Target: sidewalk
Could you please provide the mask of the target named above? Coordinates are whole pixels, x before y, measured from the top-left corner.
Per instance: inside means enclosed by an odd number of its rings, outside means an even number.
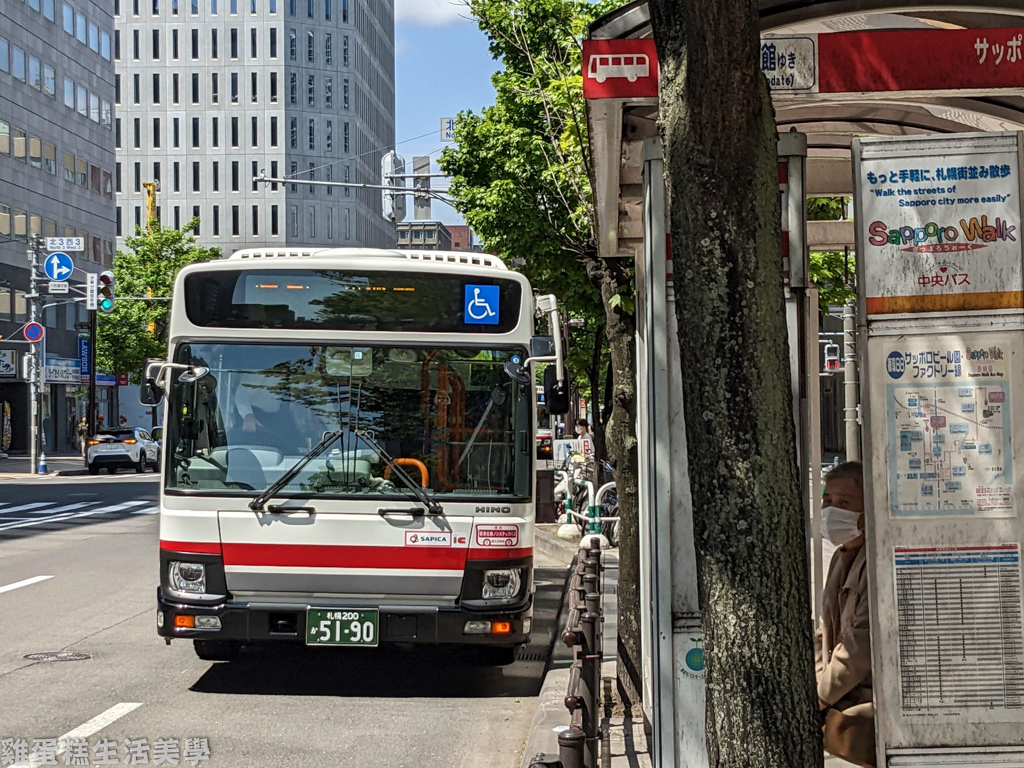
[[[0,458],[0,480],[24,480],[30,477],[49,478],[60,476],[83,475],[88,473],[80,454],[72,453],[47,454],[47,475],[33,475],[29,456],[9,456],[5,458]]]
[[[556,640],[548,670],[539,697],[538,709],[524,753],[522,767],[528,768],[534,756],[541,752],[556,757],[558,753],[557,736],[568,726],[569,714],[563,703],[569,678],[568,668],[571,662],[571,652],[560,640]],[[653,768],[643,722],[619,716],[604,716],[601,725],[602,736],[599,764],[602,768]],[[602,665],[603,691],[605,712],[609,711],[616,680],[618,549],[602,550],[602,568],[601,585],[603,622]],[[853,764],[826,754],[824,768],[857,768]],[[543,539],[554,539],[550,532],[537,530],[538,547]],[[564,604],[557,620],[564,625],[566,608]]]

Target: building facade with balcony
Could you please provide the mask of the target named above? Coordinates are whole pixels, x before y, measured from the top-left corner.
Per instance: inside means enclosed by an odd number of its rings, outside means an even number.
[[[396,226],[397,242],[397,247],[401,249],[430,250],[452,250],[452,236],[446,225],[440,222],[418,221],[400,223]]]

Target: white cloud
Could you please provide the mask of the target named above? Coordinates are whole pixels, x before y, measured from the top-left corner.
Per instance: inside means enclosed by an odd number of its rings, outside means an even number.
[[[469,10],[464,3],[459,0],[395,0],[395,18],[397,24],[409,24],[433,27],[440,27],[469,18],[470,14]]]

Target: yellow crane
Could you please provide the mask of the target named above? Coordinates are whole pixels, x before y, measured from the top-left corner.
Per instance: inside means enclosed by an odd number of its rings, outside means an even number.
[[[145,190],[146,200],[146,214],[147,230],[151,232],[157,219],[156,206],[156,194],[159,190],[159,181],[144,182],[143,186]]]

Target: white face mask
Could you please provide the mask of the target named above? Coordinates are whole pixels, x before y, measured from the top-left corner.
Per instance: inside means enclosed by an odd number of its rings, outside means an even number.
[[[835,545],[839,546],[858,537],[862,533],[857,524],[861,513],[848,510],[833,506],[829,506],[822,509],[822,534]]]

